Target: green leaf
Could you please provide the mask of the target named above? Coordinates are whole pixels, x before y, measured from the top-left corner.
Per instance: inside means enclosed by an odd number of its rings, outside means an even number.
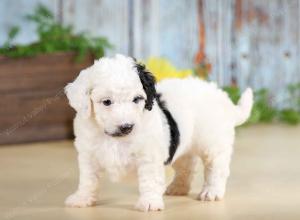
[[[13,26],[9,31],[8,36],[9,40],[11,41],[16,37],[20,30],[21,29],[17,26]]]

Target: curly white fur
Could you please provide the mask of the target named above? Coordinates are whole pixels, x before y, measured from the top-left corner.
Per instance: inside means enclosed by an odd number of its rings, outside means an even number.
[[[95,61],[94,65],[82,71],[76,80],[65,88],[71,106],[78,112],[74,121],[75,144],[78,154],[80,177],[78,190],[66,200],[66,205],[74,207],[84,207],[94,205],[97,198],[100,174],[104,171],[108,173],[112,180],[116,180],[131,170],[136,171],[138,176],[140,197],[136,205],[137,209],[144,211],[162,210],[164,208],[163,197],[165,190],[164,163],[168,156],[169,140],[169,128],[166,119],[155,100],[152,111],[144,110],[144,100],[136,104],[132,100],[138,95],[147,98],[135,67],[133,58],[117,55],[113,58],[105,58]],[[166,102],[167,107],[177,122],[180,133],[180,143],[173,159],[173,166],[176,172],[175,178],[166,191],[166,194],[175,195],[186,195],[189,190],[196,158],[201,157],[205,167],[205,180],[202,191],[199,195],[199,200],[218,200],[224,196],[226,181],[229,174],[229,167],[235,133],[234,128],[246,121],[249,116],[252,106],[252,89],[247,89],[237,106],[232,103],[226,93],[216,87],[215,83],[207,82],[194,78],[185,79],[171,79],[163,81],[157,84],[156,88]],[[134,124],[134,128],[130,134],[123,137],[112,137],[118,126],[127,123]],[[113,103],[109,106],[103,105],[104,99],[110,99]]]

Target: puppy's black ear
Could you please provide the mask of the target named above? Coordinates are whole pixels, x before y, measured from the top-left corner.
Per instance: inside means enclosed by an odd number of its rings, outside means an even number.
[[[153,77],[152,73],[146,70],[145,65],[137,63],[136,63],[135,67],[136,67],[140,80],[143,86],[143,88],[147,96],[146,102],[145,105],[145,109],[149,110],[150,112],[152,109],[153,104],[156,96],[156,90],[155,85],[156,81],[154,75]]]

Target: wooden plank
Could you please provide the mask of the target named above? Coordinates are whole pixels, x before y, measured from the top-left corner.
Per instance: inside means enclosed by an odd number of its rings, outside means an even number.
[[[134,30],[133,43],[134,47],[133,56],[139,59],[145,60],[151,56],[160,56],[160,41],[159,37],[160,27],[159,23],[160,19],[160,11],[159,0],[134,0],[133,3],[134,18],[133,25],[134,25],[133,30]],[[152,15],[155,14],[155,16]]]
[[[70,121],[70,122],[62,124],[40,124],[37,126],[27,126],[21,127],[13,133],[7,135],[1,136],[0,143],[1,144],[13,144],[31,142],[45,141],[56,140],[69,139],[73,138],[73,132],[71,128],[72,126],[72,121]]]
[[[173,1],[171,5],[168,0],[162,0],[160,3],[160,31],[159,36],[160,40],[160,55],[164,57],[168,57],[177,66],[183,68],[192,67],[193,65],[194,58],[198,48],[198,34],[197,11],[197,1],[195,0]],[[164,10],[167,8],[169,10]]]
[[[282,60],[282,69],[283,69],[282,73],[278,73],[276,78],[281,82],[281,86],[285,88],[291,83],[300,82],[300,70],[299,65],[300,57],[299,50],[300,46],[299,42],[300,34],[299,36],[300,30],[300,24],[299,20],[300,16],[299,14],[300,0],[291,0],[289,1],[285,0],[282,5],[283,26],[284,30],[280,32],[281,37],[282,41],[282,45],[279,52]],[[276,104],[280,106],[287,107],[289,103],[286,100],[287,95],[286,91],[282,91],[276,98]]]
[[[64,94],[63,89],[59,89],[55,90],[45,90],[37,92],[29,91],[25,93],[15,94],[2,95],[0,102],[1,106],[0,110],[1,118],[1,128],[2,126],[6,127],[16,123],[26,117],[32,118],[37,115],[46,111],[50,114],[52,114],[49,120],[54,121],[58,121],[65,118],[62,113],[70,113],[70,109],[67,108],[68,102]],[[47,116],[44,120],[44,122],[48,120]],[[4,103],[11,103],[8,105]]]
[[[59,139],[63,139],[72,137],[72,123],[74,116],[74,111],[68,105],[67,100],[62,91],[44,91],[39,93],[35,92],[30,94],[18,94],[2,96],[0,100],[0,106],[2,106],[0,110],[0,144],[17,143],[24,142],[48,140]],[[8,106],[7,103],[11,103]]]
[[[231,84],[232,72],[232,36],[233,14],[234,13],[233,6],[233,1],[231,0],[217,1],[219,0],[205,0],[204,3],[204,18],[206,30],[206,53],[208,60],[212,65],[212,71],[209,78],[214,81],[217,81],[221,86]]]
[[[93,36],[103,36],[107,37],[110,42],[115,46],[114,50],[108,51],[108,54],[121,53],[127,54],[129,46],[128,9],[128,1],[112,0],[88,0],[84,1],[78,0],[64,0],[63,3],[63,22],[66,24],[70,24],[74,26],[76,32],[80,32],[85,31],[89,32]]]
[[[299,29],[299,1],[288,0],[260,1],[257,0],[253,1],[243,1],[241,29],[234,33],[237,40],[236,46],[233,50],[237,51],[237,76],[239,85],[243,88],[250,86],[257,89],[262,88],[268,88],[271,92],[274,105],[282,106],[286,95],[284,91],[287,85],[298,80],[299,80],[299,52],[299,31],[294,31]]]
[[[168,58],[176,66],[183,68],[189,67],[190,69],[193,65],[193,61],[197,50],[198,40],[197,9],[197,0],[189,0],[175,1],[171,2],[166,0],[157,1],[159,0],[144,0],[142,1],[134,0],[135,9],[134,34],[135,38],[134,45],[134,56],[140,59],[146,59],[151,56],[159,56]]]
[[[65,85],[76,77],[80,71],[93,63],[93,58],[89,57],[85,60],[79,63],[75,62],[75,53],[56,53],[54,54],[47,54],[34,57],[14,59],[4,57],[0,57],[0,80],[1,84],[0,91],[0,95],[11,93],[18,93],[26,91],[31,91],[63,88]]]
[[[82,63],[74,63],[75,53],[59,53],[55,54],[40,55],[30,58],[14,59],[2,57],[0,59],[0,119],[0,144],[33,141],[49,140],[63,138],[69,138],[72,133],[72,121],[74,117],[74,112],[69,105],[63,89],[66,84],[74,79],[78,74],[80,70],[92,64],[93,60],[89,57]]]

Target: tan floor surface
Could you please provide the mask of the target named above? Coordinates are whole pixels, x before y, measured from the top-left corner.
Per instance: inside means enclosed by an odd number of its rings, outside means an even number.
[[[149,213],[143,213],[133,210],[133,206],[138,196],[135,178],[129,178],[125,181],[120,183],[114,183],[104,180],[99,202],[96,207],[79,209],[73,208],[64,208],[63,202],[67,195],[75,190],[78,177],[76,159],[76,154],[71,142],[67,141],[13,146],[0,146],[0,219],[44,220],[49,219],[76,220],[91,219],[158,219],[236,219],[240,220],[251,219],[300,219],[300,127],[292,127],[280,125],[272,126],[261,125],[238,129],[231,175],[228,185],[225,200],[218,202],[200,202],[194,199],[201,188],[202,179],[201,164],[193,185],[193,189],[189,196],[181,197],[165,197],[166,208],[163,212]],[[172,171],[168,167],[167,172],[169,182],[172,176]]]

